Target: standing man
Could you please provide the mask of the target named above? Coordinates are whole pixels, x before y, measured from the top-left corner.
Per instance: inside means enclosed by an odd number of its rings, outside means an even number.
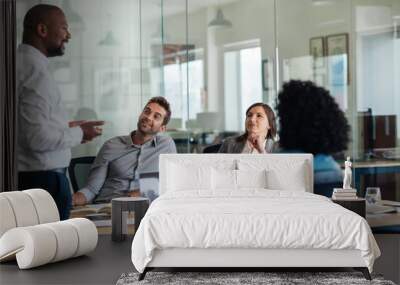
[[[165,131],[171,115],[170,105],[164,97],[153,97],[147,103],[139,117],[137,124],[137,129],[128,135],[115,137],[105,142],[98,154],[92,166],[88,179],[87,185],[73,195],[73,205],[84,205],[91,202],[109,202],[112,198],[124,195],[137,196],[147,194],[152,201],[159,193],[143,193],[144,189],[140,189],[139,180],[139,174],[159,172],[159,155],[163,153],[176,153],[176,147],[174,142],[171,137],[159,134]]]
[[[65,15],[61,9],[51,5],[40,4],[31,8],[24,17],[23,43],[17,49],[17,84],[18,106],[18,167],[19,173],[18,177],[19,189],[42,188],[48,191],[55,200],[62,220],[68,218],[71,205],[71,194],[68,180],[66,176],[66,170],[71,160],[71,147],[90,141],[100,134],[103,121],[76,121],[68,122],[66,111],[62,105],[60,92],[54,79],[48,67],[49,62],[48,57],[60,56],[64,54],[65,45],[71,37]]]

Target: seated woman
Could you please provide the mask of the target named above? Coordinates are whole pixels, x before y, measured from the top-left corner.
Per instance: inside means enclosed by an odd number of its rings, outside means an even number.
[[[312,153],[314,156],[314,192],[318,194],[331,194],[332,188],[331,186],[328,193],[318,193],[318,185],[325,184],[336,184],[341,187],[343,175],[339,164],[335,161],[331,155],[346,150],[349,139],[348,134],[350,128],[344,113],[327,90],[317,86],[312,81],[301,81],[293,80],[284,84],[282,90],[278,96],[277,107],[276,107],[280,125],[279,136],[279,145],[283,152],[301,152]]]
[[[255,103],[248,108],[246,112],[245,128],[246,130],[243,135],[226,138],[219,149],[219,153],[269,153],[274,151],[275,147],[276,126],[275,115],[271,108],[267,104],[261,103]]]

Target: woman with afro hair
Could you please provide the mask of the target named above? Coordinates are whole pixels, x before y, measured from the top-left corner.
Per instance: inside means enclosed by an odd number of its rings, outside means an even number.
[[[283,89],[278,96],[276,109],[279,120],[279,144],[282,152],[299,152],[312,153],[314,156],[314,184],[338,183],[339,186],[343,177],[342,171],[339,164],[333,159],[332,154],[346,150],[349,139],[349,132],[350,128],[344,113],[327,90],[321,87],[316,86],[313,82],[307,81],[291,80],[283,85]]]

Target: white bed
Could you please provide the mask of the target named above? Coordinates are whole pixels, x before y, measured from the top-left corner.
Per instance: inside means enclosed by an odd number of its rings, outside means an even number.
[[[313,194],[313,175],[312,154],[270,154],[264,155],[224,154],[170,154],[160,156],[160,197],[153,202],[141,223],[132,243],[132,262],[143,278],[147,270],[156,267],[302,267],[351,267],[364,269],[363,273],[368,278],[373,266],[374,260],[381,255],[367,222],[360,216],[332,202],[328,198]]]

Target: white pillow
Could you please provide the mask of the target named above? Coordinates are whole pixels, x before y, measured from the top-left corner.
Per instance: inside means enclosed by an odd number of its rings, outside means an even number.
[[[213,167],[212,170],[212,188],[217,191],[220,190],[236,190],[237,179],[236,178],[236,170],[226,169],[218,169]]]
[[[218,169],[212,168],[212,186],[215,191],[218,192],[226,190],[234,191],[243,188],[267,188],[267,179],[266,170],[238,170]]]
[[[267,170],[267,181],[268,181],[267,185],[268,189],[278,190],[299,191],[306,191],[307,185],[306,177],[305,164],[303,163],[299,163],[297,164],[293,164],[289,167],[283,170],[277,169],[271,169]]]
[[[256,156],[253,158],[238,159],[238,166],[239,170],[244,170],[259,171],[262,169],[266,169],[266,174],[267,188],[273,190],[305,191],[306,191],[308,185],[307,180],[309,175],[307,165],[304,160],[288,159],[286,160],[274,159],[270,157]]]
[[[170,163],[168,165],[168,169],[167,188],[166,186],[167,191],[183,191],[187,190],[200,189],[211,190],[211,167],[207,166],[199,166]]]
[[[267,188],[267,173],[265,169],[261,170],[236,170],[237,180],[237,186],[239,189],[242,188]]]

